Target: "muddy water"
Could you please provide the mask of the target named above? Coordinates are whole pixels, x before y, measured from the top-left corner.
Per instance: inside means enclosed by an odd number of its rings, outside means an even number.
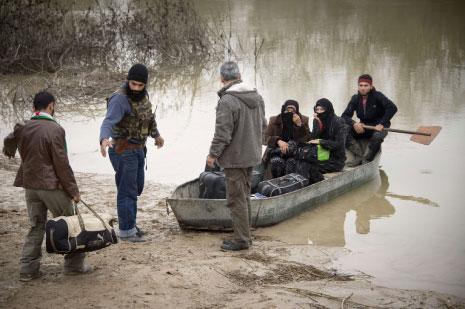
[[[410,142],[407,136],[390,134],[385,141],[380,178],[350,193],[275,227],[261,230],[261,234],[270,235],[288,243],[344,247],[349,251],[334,262],[336,266],[349,271],[360,271],[374,276],[377,283],[397,287],[419,289],[431,289],[465,296],[465,239],[464,210],[465,143],[462,136],[465,132],[465,38],[464,5],[458,2],[408,1],[266,1],[244,2],[232,4],[231,12],[233,28],[238,27],[243,32],[237,43],[253,51],[256,37],[265,39],[262,52],[256,62],[252,51],[250,64],[258,67],[256,79],[257,86],[266,97],[268,116],[278,112],[280,104],[287,98],[294,98],[301,102],[302,111],[309,113],[313,102],[320,97],[328,97],[340,114],[355,90],[355,79],[361,72],[369,72],[375,77],[375,86],[393,100],[400,109],[393,122],[393,127],[414,129],[420,125],[439,125],[444,128],[438,139],[429,147]]]
[[[396,103],[400,109],[393,121],[392,127],[414,129],[420,125],[439,125],[444,128],[432,145],[424,146],[410,142],[408,136],[390,134],[384,143],[380,177],[358,189],[284,223],[257,232],[294,244],[328,246],[345,248],[344,253],[333,263],[347,272],[364,272],[374,277],[377,283],[388,286],[417,289],[429,289],[465,296],[465,290],[465,184],[464,139],[465,123],[465,24],[463,20],[465,5],[459,1],[240,1],[198,1],[194,2],[201,15],[211,18],[212,31],[225,34],[224,46],[231,46],[231,57],[239,60],[245,82],[257,87],[265,99],[267,117],[278,113],[283,102],[291,98],[300,102],[302,113],[309,115],[315,101],[324,96],[332,101],[337,113],[341,113],[356,88],[356,77],[365,71],[373,75],[376,87]],[[206,67],[189,68],[184,71],[164,72],[163,77],[151,79],[149,87],[151,99],[157,106],[157,117],[160,130],[167,145],[159,150],[149,144],[147,177],[158,182],[179,184],[197,176],[203,168],[214,127],[216,92],[220,86],[217,74],[218,64],[213,63]],[[66,129],[72,166],[76,171],[112,173],[110,162],[98,154],[98,131],[105,112],[104,94],[93,104],[86,102],[71,102],[74,108],[64,107],[56,115]],[[4,117],[7,121],[1,125],[0,137],[6,135],[18,113],[10,109]],[[233,36],[228,40],[230,29]]]

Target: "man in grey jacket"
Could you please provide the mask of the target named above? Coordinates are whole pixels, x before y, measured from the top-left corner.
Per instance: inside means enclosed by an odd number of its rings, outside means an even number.
[[[216,110],[216,122],[214,135],[207,160],[207,165],[213,167],[216,160],[224,169],[226,180],[226,186],[227,204],[230,211],[233,224],[234,236],[232,240],[225,240],[220,248],[232,251],[247,249],[251,243],[250,226],[250,206],[251,176],[253,167],[261,162],[262,152],[262,134],[267,128],[263,98],[258,94],[256,89],[246,86],[242,81],[237,62],[225,62],[220,68],[221,81],[224,86],[218,93],[220,98]]]

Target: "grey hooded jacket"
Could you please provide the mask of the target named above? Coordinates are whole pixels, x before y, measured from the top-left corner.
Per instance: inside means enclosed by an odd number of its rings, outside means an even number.
[[[247,87],[244,83],[240,82],[224,88],[219,92],[220,98],[216,110],[216,120],[215,131],[210,150],[210,155],[217,158],[219,164],[224,168],[243,168],[255,166],[261,162],[263,134],[265,133],[267,126],[265,115],[264,101],[255,88]]]

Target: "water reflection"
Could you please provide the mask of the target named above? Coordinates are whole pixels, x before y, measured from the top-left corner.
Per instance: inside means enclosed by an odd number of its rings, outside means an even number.
[[[417,204],[434,207],[439,207],[439,204],[427,198],[414,196],[408,195],[401,195],[393,193],[388,192],[384,195],[387,197],[398,199],[405,201],[411,201],[416,203],[414,204]]]
[[[348,212],[352,211],[356,212],[355,227],[356,233],[361,234],[367,234],[371,231],[370,226],[373,220],[391,217],[395,212],[395,208],[387,198],[390,197],[425,202],[429,205],[435,205],[435,203],[425,199],[388,193],[389,185],[388,177],[384,170],[380,170],[379,176],[368,183],[331,201],[306,212],[299,216],[268,229],[262,229],[258,231],[258,235],[267,235],[275,237],[284,242],[292,244],[311,244],[323,246],[333,246],[344,247],[346,244],[346,236],[345,225]]]
[[[465,24],[463,20],[465,5],[464,1],[363,1],[316,1],[234,1],[228,14],[228,1],[197,1],[197,7],[206,15],[231,15],[231,26],[228,18],[224,18],[226,34],[231,27],[232,35],[231,46],[241,61],[251,81],[258,73],[257,88],[266,89],[265,100],[271,105],[271,115],[277,111],[277,103],[293,97],[304,104],[303,110],[310,110],[311,104],[321,97],[329,97],[339,114],[355,90],[355,78],[363,72],[370,72],[375,78],[375,84],[399,105],[401,113],[411,122],[417,122],[444,108],[457,111],[464,93]],[[265,40],[258,59],[254,54],[257,39]],[[258,72],[253,72],[253,67],[258,67]]]
[[[355,222],[356,228],[356,232],[359,234],[368,234],[370,231],[370,220],[393,216],[392,215],[396,212],[394,206],[386,198],[389,186],[389,181],[387,176],[384,170],[380,170],[380,175],[381,183],[380,187],[376,193],[370,197],[370,198],[353,209],[356,213],[356,218]]]

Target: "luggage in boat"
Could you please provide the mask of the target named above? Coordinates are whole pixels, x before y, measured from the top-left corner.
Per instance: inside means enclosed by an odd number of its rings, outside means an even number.
[[[199,179],[199,189],[200,193],[198,197],[206,199],[226,199],[225,173],[216,171],[214,172],[209,171],[205,171],[200,174]],[[251,178],[251,193],[256,193],[258,184],[263,180],[263,173],[257,170],[253,170]]]
[[[70,216],[61,216],[48,220],[46,224],[46,249],[48,253],[66,254],[71,253],[95,251],[117,243],[117,237],[113,228],[110,224],[112,220],[105,220],[86,204],[83,203],[93,214],[80,214],[76,204],[75,209],[76,215]]]
[[[263,181],[264,176],[264,172],[263,171],[255,170],[255,168],[252,172],[251,181],[251,192],[252,194],[257,192],[258,188],[258,184],[262,181]]]
[[[309,185],[324,180],[324,176],[323,175],[319,170],[318,163],[310,163],[306,161],[304,161],[298,160],[296,164],[295,173],[301,175],[309,180]]]
[[[276,178],[260,182],[258,185],[258,193],[268,197],[271,197],[295,191],[304,187],[308,185],[309,183],[308,179],[296,173],[291,173],[278,178]]]
[[[199,179],[199,189],[200,193],[199,198],[208,199],[225,199],[226,195],[225,178],[224,172],[214,171],[216,172],[205,171],[200,174]]]

